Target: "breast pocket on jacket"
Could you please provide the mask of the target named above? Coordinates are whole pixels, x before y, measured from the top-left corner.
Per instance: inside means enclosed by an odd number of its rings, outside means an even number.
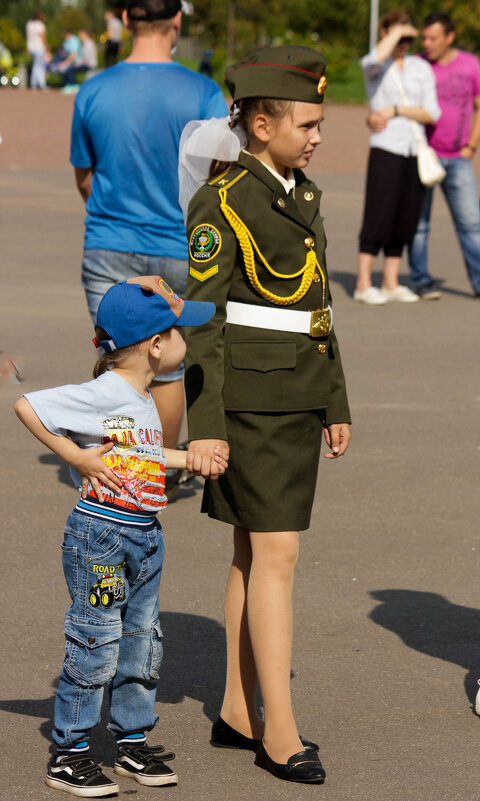
[[[225,408],[229,410],[258,411],[282,411],[288,403],[286,396],[286,386],[297,365],[296,343],[292,341],[249,340],[230,343],[226,356],[224,394]]]

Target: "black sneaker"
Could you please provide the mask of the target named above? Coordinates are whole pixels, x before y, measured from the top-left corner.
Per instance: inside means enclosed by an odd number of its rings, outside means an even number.
[[[102,769],[87,755],[67,754],[60,757],[54,757],[49,764],[47,770],[46,784],[50,787],[81,797],[97,797],[111,795],[119,792],[119,786],[102,773]]]
[[[438,288],[437,284],[434,282],[429,284],[425,284],[419,287],[415,287],[414,290],[421,300],[437,300],[441,298],[441,293]]]
[[[163,763],[175,759],[175,754],[171,752],[166,752],[163,746],[152,747],[145,745],[130,745],[122,744],[118,749],[116,762],[114,768],[116,774],[130,778],[143,785],[153,786],[174,785],[178,784],[178,777],[174,771]]]

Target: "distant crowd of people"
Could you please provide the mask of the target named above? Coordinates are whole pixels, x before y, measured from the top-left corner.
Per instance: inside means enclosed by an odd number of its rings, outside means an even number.
[[[39,9],[26,24],[26,38],[27,50],[31,58],[30,88],[35,89],[46,89],[48,71],[60,75],[63,87],[72,87],[77,85],[77,76],[81,73],[92,74],[98,67],[98,45],[87,28],[81,28],[77,33],[69,29],[65,30],[62,44],[53,55],[48,46],[44,12]],[[114,65],[120,57],[124,27],[120,19],[111,11],[105,11],[106,30],[105,35],[104,62],[106,67]]]

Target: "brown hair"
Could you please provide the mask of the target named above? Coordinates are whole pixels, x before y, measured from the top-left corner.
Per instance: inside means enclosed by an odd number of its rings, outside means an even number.
[[[379,21],[379,30],[383,30],[388,31],[392,27],[399,24],[407,24],[411,22],[410,17],[404,8],[390,10],[382,16]]]
[[[145,36],[156,34],[167,35],[174,25],[172,19],[164,19],[152,21],[129,20],[129,21],[130,28],[134,37]]]
[[[442,25],[444,29],[444,33],[447,35],[450,33],[455,31],[455,24],[452,19],[448,13],[437,12],[431,14],[424,19],[422,28],[428,27],[434,24],[438,23]]]
[[[97,360],[93,369],[93,377],[96,378],[110,369],[118,366],[129,356],[137,350],[141,342],[138,342],[134,344],[108,352],[104,352]],[[110,339],[110,335],[102,328],[98,326],[95,329],[95,338],[98,343]],[[159,334],[162,338],[169,339],[171,336],[173,326]]]
[[[231,129],[239,125],[246,132],[247,136],[247,147],[248,145],[248,140],[251,135],[251,124],[253,119],[256,114],[264,114],[269,116],[274,119],[279,120],[283,117],[293,113],[293,101],[289,100],[255,97],[253,98],[244,98],[232,106],[237,112],[234,118],[230,124]],[[228,169],[235,166],[237,162],[226,162],[213,160],[210,166],[208,180],[212,179],[224,172]]]
[[[96,378],[113,367],[117,367],[124,359],[130,355],[137,349],[138,343],[109,352],[104,352],[97,360],[93,369],[93,377]],[[103,329],[97,326],[95,329],[95,338],[98,343],[110,339],[109,334]]]

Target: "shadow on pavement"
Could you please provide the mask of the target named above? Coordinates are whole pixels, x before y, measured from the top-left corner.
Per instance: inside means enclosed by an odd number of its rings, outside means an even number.
[[[333,269],[329,271],[330,280],[331,282],[340,284],[348,295],[352,297],[356,286],[357,276],[356,271],[351,272],[341,271]],[[373,286],[380,287],[382,282],[383,272],[379,271],[373,271],[371,276]],[[401,284],[410,285],[409,276],[406,272],[399,275],[399,280]]]
[[[46,453],[39,456],[38,460],[41,465],[52,465],[58,468],[58,472],[57,475],[59,483],[67,485],[71,488],[73,486],[68,464],[55,454],[51,453]]]
[[[408,647],[435,658],[441,659],[459,665],[467,670],[464,683],[466,695],[473,705],[478,688],[477,680],[480,676],[480,610],[453,604],[439,594],[399,589],[371,591],[370,596],[381,603],[368,615],[372,621],[398,635]]]
[[[156,701],[165,704],[180,704],[187,697],[202,702],[205,715],[212,721],[218,716],[223,696],[226,664],[225,657],[225,632],[223,626],[216,621],[199,615],[168,612],[162,612],[160,617],[164,638],[164,654],[157,691]],[[46,719],[39,725],[39,732],[50,742],[54,702],[54,695],[43,699],[22,699],[0,700],[0,709],[11,713]],[[108,721],[108,691],[106,691],[102,707],[102,723],[92,731],[91,743],[92,753],[102,754],[105,764],[113,764],[115,755],[114,739],[104,726]],[[58,678],[51,683],[54,690],[58,685]],[[161,738],[164,732],[159,732]]]
[[[164,636],[164,655],[157,692],[157,701],[162,703],[177,704],[189,697],[202,703],[205,715],[212,721],[216,719],[222,702],[226,667],[225,652],[225,632],[223,626],[214,620],[197,615],[162,611],[159,616]]]

